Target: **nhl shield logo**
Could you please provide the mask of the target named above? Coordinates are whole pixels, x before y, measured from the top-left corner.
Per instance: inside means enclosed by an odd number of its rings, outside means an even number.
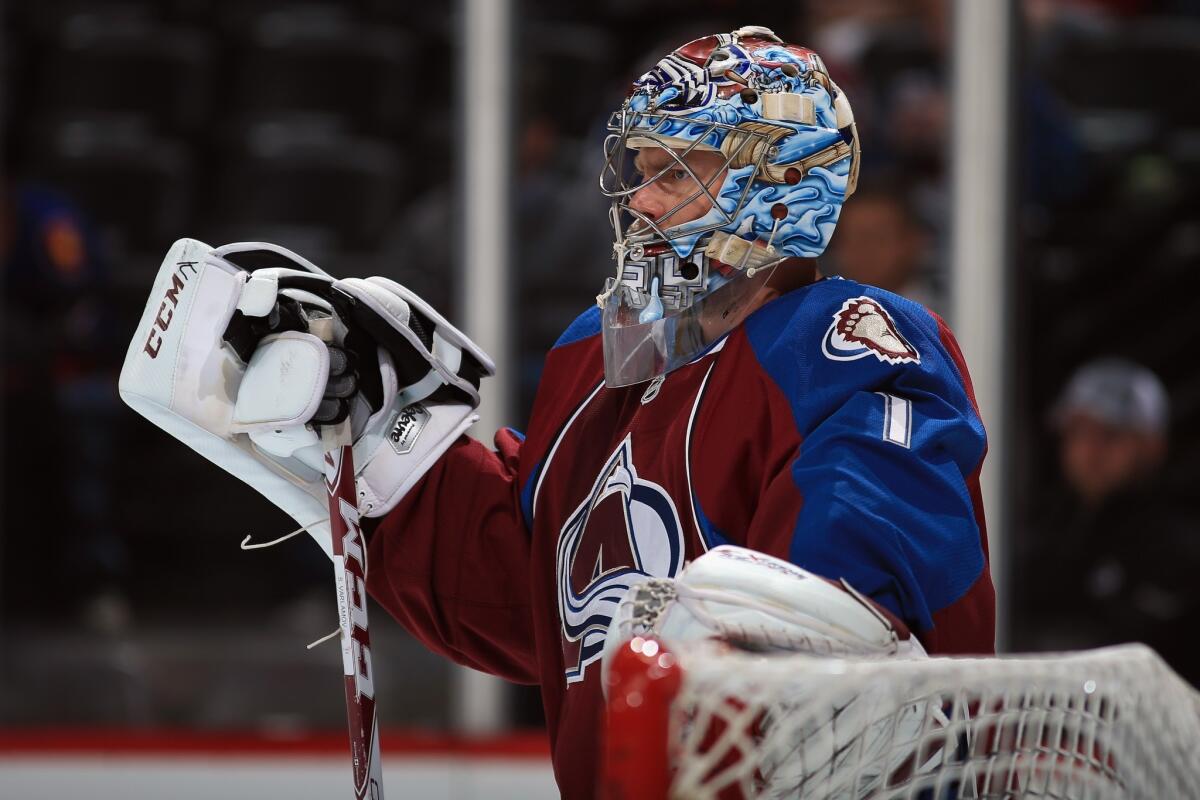
[[[852,361],[872,355],[880,361],[891,364],[920,363],[920,356],[916,349],[903,337],[891,316],[876,299],[865,296],[848,299],[833,316],[833,320],[822,341],[822,351],[827,358],[839,361]]]

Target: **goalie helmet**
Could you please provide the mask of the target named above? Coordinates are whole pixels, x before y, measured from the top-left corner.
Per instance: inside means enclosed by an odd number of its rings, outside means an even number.
[[[602,310],[606,382],[611,386],[629,385],[660,376],[698,357],[746,316],[741,313],[777,265],[789,257],[815,257],[825,250],[845,199],[854,191],[858,167],[858,143],[851,108],[814,51],[785,43],[766,27],[745,27],[731,33],[708,36],[679,47],[633,83],[628,98],[610,118],[600,185],[610,200],[616,270],[597,299]],[[673,207],[653,216],[635,207],[634,197],[652,183],[686,171],[690,192]],[[707,184],[688,163],[688,155],[699,150],[719,154],[723,166]],[[636,153],[657,147],[669,154],[662,169],[643,176],[634,165]],[[693,220],[684,209],[706,199],[712,207]]]

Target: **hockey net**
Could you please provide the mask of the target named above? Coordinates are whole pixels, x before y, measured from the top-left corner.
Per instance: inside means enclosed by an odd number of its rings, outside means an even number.
[[[608,712],[602,794],[610,798],[921,798],[1200,798],[1200,696],[1147,647],[1134,645],[1053,656],[856,661],[799,655],[759,655],[724,649],[712,643],[669,652],[653,639],[634,639],[619,651],[608,676]]]

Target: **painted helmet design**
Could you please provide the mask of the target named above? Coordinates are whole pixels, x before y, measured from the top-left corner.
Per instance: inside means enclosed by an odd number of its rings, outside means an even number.
[[[666,56],[634,83],[624,104],[610,117],[600,187],[612,201],[610,213],[617,270],[597,299],[603,311],[606,381],[611,386],[629,385],[659,376],[697,357],[744,318],[729,311],[750,301],[777,264],[790,257],[814,257],[823,252],[833,232],[844,200],[854,191],[860,158],[851,104],[829,76],[819,55],[805,48],[785,43],[767,28],[752,26],[691,41]],[[647,185],[686,171],[691,191],[673,207],[653,217],[634,208],[633,197]],[[707,185],[686,160],[694,150],[718,154],[724,164]],[[658,147],[670,155],[661,170],[644,176],[634,166],[636,153]],[[712,205],[704,215],[690,220],[682,210],[703,197]]]

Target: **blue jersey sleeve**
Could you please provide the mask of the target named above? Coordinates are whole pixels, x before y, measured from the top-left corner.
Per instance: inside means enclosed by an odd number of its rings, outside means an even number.
[[[791,560],[817,574],[846,581],[893,612],[920,633],[934,629],[938,613],[964,600],[986,569],[986,553],[976,481],[987,443],[955,345],[941,321],[921,307],[884,292],[847,281],[816,287],[800,303],[774,309],[771,319],[756,319],[749,333],[763,367],[788,398],[801,441],[798,454],[773,483],[774,491],[798,494],[799,507],[787,552]]]
[[[922,631],[933,628],[933,613],[963,597],[985,565],[967,482],[979,461],[981,440],[966,415],[955,415],[951,406],[936,397],[897,393],[858,392],[806,437],[799,456],[791,466],[791,477],[804,500],[788,553],[793,561],[819,574],[844,579]]]

